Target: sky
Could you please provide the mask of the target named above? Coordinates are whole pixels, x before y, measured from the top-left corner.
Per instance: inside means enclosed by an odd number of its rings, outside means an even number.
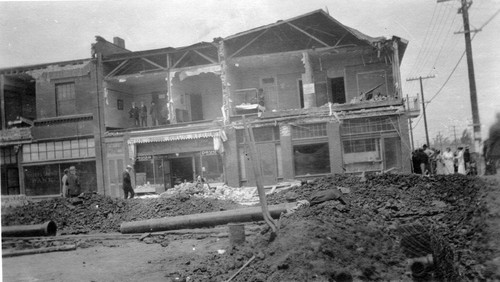
[[[33,1],[0,1],[0,68],[90,58],[90,48],[97,34],[112,42],[114,36],[124,38],[127,49],[134,51],[190,45],[201,41],[212,42],[215,37],[224,37],[253,28],[298,16],[322,8],[340,22],[373,37],[384,36],[389,38],[394,35],[408,40],[409,44],[401,64],[403,93],[411,98],[421,94],[419,80],[407,81],[416,77],[434,77],[423,80],[429,138],[432,142],[438,134],[453,141],[455,133],[458,139],[464,130],[472,131],[472,115],[466,58],[460,59],[465,50],[464,33],[454,33],[463,31],[462,15],[457,13],[460,6],[460,0],[451,0],[437,3],[437,0],[234,0],[90,1]],[[495,121],[496,113],[500,113],[500,50],[498,46],[500,26],[500,0],[475,0],[469,10],[471,29],[482,29],[473,34],[472,49],[480,115],[482,138],[487,138],[489,128]],[[415,147],[426,143],[423,119],[421,115],[413,120]]]

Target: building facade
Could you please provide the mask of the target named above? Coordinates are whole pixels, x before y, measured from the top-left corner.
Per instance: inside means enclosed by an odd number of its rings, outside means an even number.
[[[14,139],[2,138],[2,175],[13,175],[8,185],[2,184],[2,194],[23,193],[31,196],[57,194],[62,170],[69,165],[76,165],[89,190],[112,196],[121,196],[121,174],[127,164],[133,165],[136,189],[145,192],[160,192],[182,182],[192,182],[199,176],[235,187],[255,185],[255,178],[249,157],[248,139],[244,133],[247,126],[251,128],[255,139],[264,185],[292,179],[314,177],[335,173],[379,172],[391,169],[406,173],[411,171],[408,119],[416,112],[409,112],[402,95],[399,67],[408,42],[400,38],[372,38],[341,24],[319,9],[307,14],[226,37],[179,48],[170,48],[132,52],[125,49],[124,42],[118,39],[111,43],[99,37],[93,46],[92,58],[75,62],[56,70],[46,65],[37,77],[28,69],[2,69],[2,132],[19,131]],[[21,115],[6,112],[7,97],[19,97],[37,111],[21,108]],[[19,79],[24,90],[12,94],[7,87]],[[30,125],[8,126],[8,121],[19,121],[18,116],[26,118]]]

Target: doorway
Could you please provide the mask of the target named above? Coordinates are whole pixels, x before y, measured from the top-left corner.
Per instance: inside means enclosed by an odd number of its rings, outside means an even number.
[[[202,96],[199,94],[191,94],[189,95],[190,99],[190,104],[191,110],[190,108],[191,114],[191,121],[196,121],[203,120],[203,113]]]
[[[345,88],[344,77],[335,77],[337,78],[332,78],[330,79],[332,94],[332,103],[343,104],[347,103],[346,102]]]
[[[171,177],[172,187],[180,184],[186,182],[194,182],[194,172],[195,170],[193,158],[194,157],[190,156],[188,157],[178,157],[169,159],[170,165]]]

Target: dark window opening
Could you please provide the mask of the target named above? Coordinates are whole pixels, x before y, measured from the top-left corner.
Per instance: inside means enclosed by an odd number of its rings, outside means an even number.
[[[330,79],[331,83],[332,103],[336,104],[334,103],[342,104],[346,103],[345,86],[344,81],[344,77],[338,77],[336,78],[332,78]]]
[[[329,148],[328,143],[316,143],[318,144],[297,145],[293,145],[294,157],[295,176],[311,175],[330,173],[331,170],[330,167]]]
[[[299,91],[300,107],[300,108],[304,108],[304,99],[303,84],[302,80],[300,80],[298,81],[299,87],[298,86]]]

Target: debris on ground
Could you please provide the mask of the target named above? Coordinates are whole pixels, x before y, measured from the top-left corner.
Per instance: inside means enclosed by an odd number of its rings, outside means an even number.
[[[236,246],[224,254],[204,259],[204,271],[199,271],[195,262],[180,275],[190,276],[191,281],[218,281],[227,279],[255,254],[261,257],[243,269],[232,281],[335,281],[372,280],[411,281],[418,280],[409,267],[410,256],[405,252],[400,242],[404,236],[401,231],[402,226],[413,225],[423,225],[429,237],[429,249],[435,260],[435,266],[431,274],[433,279],[449,281],[484,279],[488,274],[483,265],[491,256],[487,238],[485,221],[486,209],[481,187],[486,184],[480,179],[460,175],[425,177],[415,175],[382,174],[378,175],[366,175],[362,178],[344,175],[338,175],[307,181],[301,186],[268,196],[268,204],[286,202],[292,192],[297,200],[309,200],[319,192],[338,188],[347,202],[339,201],[339,192],[333,193],[331,199],[311,206],[306,205],[281,218],[279,234],[273,241],[269,240],[270,232],[264,228],[261,236],[240,246]]]
[[[272,236],[269,226],[262,224],[241,244],[203,256],[195,255],[178,258],[169,257],[168,261],[175,273],[165,273],[166,277],[174,277],[180,281],[297,281],[363,281],[379,280],[402,281],[453,281],[499,279],[499,273],[494,271],[495,259],[491,243],[495,236],[489,231],[486,192],[493,183],[487,183],[481,178],[459,175],[423,177],[415,174],[363,174],[362,176],[336,175],[304,181],[301,185],[291,185],[285,189],[276,189],[266,197],[269,205],[296,201],[298,205],[279,219],[277,236]],[[156,198],[124,200],[89,194],[83,195],[81,204],[72,203],[65,199],[49,200],[13,208],[10,213],[2,216],[3,224],[13,225],[42,223],[47,219],[53,219],[64,234],[118,232],[120,222],[233,209],[242,206],[227,198],[245,199],[254,192],[219,187],[201,191],[186,186]],[[175,240],[181,240],[187,236],[201,238],[207,234],[176,235],[166,234],[137,234],[135,241],[142,237],[142,242],[167,247]],[[43,244],[40,240],[40,245],[49,247],[58,241]]]
[[[206,184],[202,185],[195,183],[182,183],[160,194],[160,197],[164,197],[168,198],[173,197],[182,197],[187,195],[195,197],[213,199],[233,201],[241,204],[250,205],[259,204],[259,199],[257,189],[256,187],[245,187],[235,188],[223,184],[219,185],[214,184],[210,185]],[[270,189],[266,189],[266,194],[271,194],[294,187],[300,186],[300,181],[291,181],[289,182],[282,182],[277,185],[270,187]]]
[[[231,201],[212,199],[205,199],[194,197],[178,197],[143,199],[131,199],[127,200],[109,197],[93,193],[86,193],[75,199],[59,198],[36,202],[31,202],[25,205],[12,208],[8,213],[2,214],[2,225],[28,225],[39,224],[51,219],[55,222],[60,234],[77,234],[119,232],[121,223],[125,221],[132,221],[173,216],[226,210],[238,208],[243,206]]]

